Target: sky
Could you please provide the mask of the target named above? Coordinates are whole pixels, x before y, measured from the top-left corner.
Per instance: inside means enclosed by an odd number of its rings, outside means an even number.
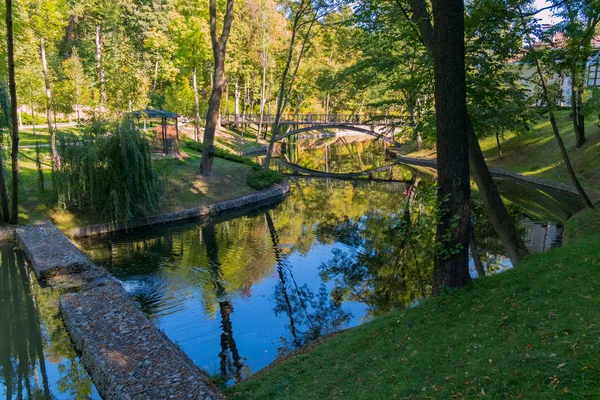
[[[556,19],[552,17],[552,10],[546,10],[541,13],[540,14],[538,18],[542,19],[543,24],[544,23],[548,23],[549,24],[556,23]],[[543,8],[549,6],[551,3],[545,0],[535,0],[535,4],[537,9]]]

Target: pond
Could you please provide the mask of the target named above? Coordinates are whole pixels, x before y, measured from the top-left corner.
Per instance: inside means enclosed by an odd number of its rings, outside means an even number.
[[[6,244],[0,246],[0,394],[4,399],[101,399],[76,354],[58,312],[58,292],[40,288],[36,279],[25,264],[22,254]]]
[[[263,369],[275,359],[318,337],[358,325],[388,311],[413,305],[430,292],[434,238],[435,192],[427,172],[394,165],[394,182],[293,177],[290,181],[292,189],[289,197],[275,206],[201,222],[197,221],[136,231],[129,235],[83,241],[81,245],[93,260],[103,265],[119,279],[141,310],[201,367],[230,384]],[[535,251],[547,249],[560,243],[563,221],[582,207],[573,196],[552,193],[509,181],[500,181],[499,186],[520,224],[529,247]],[[475,202],[479,247],[489,273],[511,267],[479,204]],[[363,154],[363,169],[369,161],[368,154]],[[321,165],[314,163],[306,166],[316,169]],[[352,170],[352,166],[339,171]]]

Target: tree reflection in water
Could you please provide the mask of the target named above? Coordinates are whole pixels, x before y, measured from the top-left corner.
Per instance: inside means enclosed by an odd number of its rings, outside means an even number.
[[[317,228],[318,237],[334,237],[338,241],[350,245],[354,250],[335,249],[332,258],[320,266],[321,278],[325,281],[333,281],[335,285],[332,295],[340,301],[345,300],[357,301],[368,305],[370,316],[384,314],[393,309],[401,308],[411,305],[416,299],[429,294],[435,244],[435,226],[437,219],[435,209],[435,188],[431,183],[416,181],[408,191],[397,211],[382,212],[376,209],[370,211],[358,220],[332,221]]]
[[[26,266],[22,255],[11,248],[0,246],[1,267],[0,276],[0,390],[5,392],[6,399],[54,399],[58,398],[79,399],[88,399],[92,393],[91,381],[77,359],[61,320],[57,313],[58,292],[40,288]],[[47,363],[58,364],[58,376],[50,374],[47,370]]]
[[[306,344],[310,341],[337,331],[347,324],[352,317],[351,313],[342,309],[341,302],[329,296],[328,291],[324,284],[320,285],[319,290],[316,294],[306,285],[299,286],[293,275],[293,270],[281,248],[278,234],[269,211],[265,211],[265,218],[275,253],[277,274],[279,279],[274,292],[275,305],[274,312],[277,316],[285,314],[289,320],[288,328],[292,338],[284,336],[280,338],[282,345],[279,349],[279,356]]]
[[[233,312],[233,306],[231,302],[227,300],[227,293],[223,283],[223,275],[221,269],[221,264],[219,260],[218,243],[214,224],[210,224],[202,227],[202,237],[205,243],[210,272],[212,276],[212,281],[219,306],[221,317],[221,325],[222,331],[220,339],[221,350],[219,354],[220,362],[220,372],[223,379],[227,380],[234,378],[239,381],[243,378],[242,374],[244,365],[239,353],[234,337],[231,316]]]

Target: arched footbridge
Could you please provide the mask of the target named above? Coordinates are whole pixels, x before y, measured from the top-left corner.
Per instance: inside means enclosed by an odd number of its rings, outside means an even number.
[[[395,146],[401,145],[392,138],[387,136],[383,133],[353,125],[345,125],[331,124],[329,125],[324,125],[306,126],[295,130],[291,130],[280,136],[276,137],[275,141],[280,141],[289,137],[307,132],[315,132],[313,131],[321,132],[327,130],[340,130],[360,133],[372,136],[378,139],[382,140]],[[330,137],[324,135],[321,133],[321,137]],[[340,134],[335,134],[335,136],[345,136]],[[320,137],[317,135],[311,135],[311,137]]]

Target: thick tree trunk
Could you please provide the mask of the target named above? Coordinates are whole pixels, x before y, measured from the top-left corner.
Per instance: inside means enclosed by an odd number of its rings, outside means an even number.
[[[194,67],[193,76],[193,91],[194,89],[195,113],[195,141],[199,141],[200,131],[200,111],[199,98],[197,84],[197,67]]]
[[[103,65],[102,60],[102,49],[103,45],[102,38],[102,30],[100,24],[97,24],[96,27],[95,46],[95,50],[96,66],[98,76],[98,80],[100,87],[101,101],[104,106],[106,102],[105,79],[105,74]]]
[[[40,51],[41,55],[42,67],[45,83],[46,93],[46,106],[48,127],[50,138],[50,143],[52,159],[52,168],[56,170],[60,169],[60,158],[57,151],[56,144],[55,130],[52,123],[52,101],[50,84],[46,58],[45,41],[42,37],[40,40]]]
[[[438,203],[440,218],[436,234],[436,241],[439,247],[435,259],[434,275],[432,288],[434,295],[439,295],[444,288],[462,288],[470,281],[468,248],[470,239],[470,199],[469,150],[466,117],[466,87],[464,31],[464,4],[462,0],[433,0],[432,4],[435,30],[434,54],[437,146],[438,181]]]
[[[233,16],[234,0],[228,0],[222,31],[220,38],[217,35],[217,7],[216,0],[210,0],[209,6],[211,39],[214,59],[213,89],[210,97],[204,134],[202,157],[200,167],[200,173],[205,176],[211,176],[215,150],[214,143],[215,135],[219,125],[219,121],[220,105],[225,82],[224,69],[224,65],[226,53],[226,47],[233,20]]]
[[[487,166],[468,112],[466,117],[469,146],[469,156],[470,172],[478,187],[488,216],[513,265],[517,266],[529,253],[519,233],[502,200]],[[422,41],[429,54],[433,57],[433,30],[425,3],[421,0],[409,0],[413,13],[412,20],[418,27]]]
[[[11,114],[12,147],[11,151],[12,169],[12,214],[9,212],[7,188],[4,173],[3,157],[0,150],[0,199],[3,223],[9,221],[13,224],[18,224],[19,186],[19,170],[18,147],[19,139],[17,113],[17,100],[15,74],[14,51],[13,21],[12,14],[12,0],[6,0],[6,18],[7,40],[9,87]]]

